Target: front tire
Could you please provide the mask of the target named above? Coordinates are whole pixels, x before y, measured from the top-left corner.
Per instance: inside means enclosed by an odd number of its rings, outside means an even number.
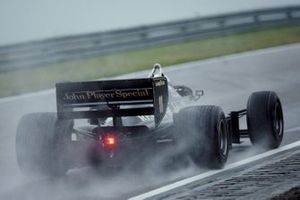
[[[184,152],[186,152],[198,166],[202,167],[202,166],[210,168],[217,169],[223,168],[227,160],[229,148],[228,132],[226,120],[224,113],[220,107],[216,106],[193,106],[182,109],[175,118],[176,129],[178,142],[182,144],[180,145]]]
[[[69,120],[61,121],[57,119],[56,113],[31,113],[23,116],[20,121],[17,129],[16,140],[16,154],[18,163],[21,170],[24,174],[29,176],[34,175],[41,177],[55,177],[64,175],[69,168],[70,167],[67,156],[64,151],[68,147],[66,146],[70,140],[70,135],[73,125],[73,121]]]
[[[284,125],[282,108],[280,100],[275,92],[269,91],[262,91],[260,92],[256,92],[251,94],[248,100],[247,107],[247,124],[250,138],[251,142],[254,146],[258,146],[267,149],[273,149],[278,147],[281,143],[283,137],[284,129]]]

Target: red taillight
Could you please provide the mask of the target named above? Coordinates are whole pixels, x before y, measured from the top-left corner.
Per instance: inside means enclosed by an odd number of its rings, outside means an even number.
[[[102,137],[102,143],[105,148],[113,149],[116,148],[117,144],[117,136],[114,134],[108,133],[110,134],[104,134]]]
[[[115,145],[116,141],[115,142],[115,137],[111,136],[108,136],[104,138],[104,143],[107,145]]]

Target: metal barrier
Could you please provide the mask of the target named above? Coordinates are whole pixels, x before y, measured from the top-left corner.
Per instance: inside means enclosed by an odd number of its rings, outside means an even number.
[[[23,68],[27,68],[76,59],[113,52],[125,50],[141,48],[165,43],[169,43],[191,39],[204,38],[213,36],[246,31],[254,29],[272,26],[294,24],[300,22],[300,6],[275,8],[227,14],[202,18],[196,18],[148,26],[144,26],[120,30],[87,34],[74,36],[69,36],[30,42],[0,47],[0,72],[8,71]]]

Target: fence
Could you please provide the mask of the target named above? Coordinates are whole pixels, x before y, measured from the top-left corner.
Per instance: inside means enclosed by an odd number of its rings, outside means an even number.
[[[151,46],[159,44],[175,42],[190,39],[202,38],[231,33],[241,32],[258,28],[279,25],[295,24],[300,22],[300,6],[275,8],[227,14],[202,18],[196,18],[154,25],[138,27],[120,30],[87,34],[83,35],[71,36],[42,40],[7,46],[0,47],[0,72],[29,67],[41,66],[48,64],[81,58],[123,50],[134,49]]]

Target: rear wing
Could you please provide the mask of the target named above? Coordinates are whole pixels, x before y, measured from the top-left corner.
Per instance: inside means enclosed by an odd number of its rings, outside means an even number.
[[[154,115],[155,123],[158,127],[166,112],[168,101],[168,83],[166,77],[157,77],[155,78],[121,80],[109,80],[101,81],[79,82],[75,82],[57,83],[56,86],[57,110],[58,118],[61,119],[85,119],[83,118],[91,119],[111,117],[134,116],[145,115]]]

